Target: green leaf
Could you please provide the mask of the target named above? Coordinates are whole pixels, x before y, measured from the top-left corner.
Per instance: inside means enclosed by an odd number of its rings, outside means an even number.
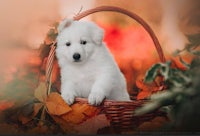
[[[172,99],[172,97],[173,95],[171,91],[167,90],[159,92],[158,92],[151,95],[150,99],[153,100],[159,100]]]
[[[160,63],[156,63],[158,64],[154,64],[146,73],[145,77],[144,82],[149,83],[153,82],[153,81],[157,75],[158,74],[158,70],[162,67],[162,64]]]
[[[190,43],[190,45],[194,46],[199,45],[200,45],[200,33],[196,33],[198,34],[188,35],[187,36]]]
[[[159,108],[160,107],[160,103],[157,101],[152,101],[154,102],[150,102],[143,105],[142,107],[138,108],[134,111],[134,116],[139,116],[153,111]]]
[[[200,57],[196,57],[196,58],[192,60],[191,65],[191,69],[192,69],[200,67]]]
[[[195,55],[200,56],[200,51],[195,51],[189,50],[188,52],[193,55]]]
[[[168,80],[169,76],[169,72],[171,63],[172,62],[168,61],[164,64],[163,64],[160,70],[160,72],[164,77],[165,80]]]

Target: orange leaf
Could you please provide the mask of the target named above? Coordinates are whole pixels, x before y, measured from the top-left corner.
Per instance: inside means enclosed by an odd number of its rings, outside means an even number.
[[[100,109],[96,107],[88,105],[84,112],[82,113],[85,115],[89,117],[91,117],[97,115],[100,111]]]
[[[60,119],[64,119],[62,120],[70,123],[77,124],[78,124],[86,120],[86,119],[98,114],[100,110],[96,107],[89,105],[85,103],[84,104],[80,103],[77,103],[73,104],[70,108],[67,104],[58,93],[51,93],[47,98],[45,103],[48,110],[51,115],[57,115]]]
[[[33,109],[34,113],[33,111],[33,116],[36,116],[41,108],[44,106],[43,103],[35,103],[33,108],[34,110]]]
[[[78,130],[78,134],[97,134],[98,129],[104,128],[105,127],[110,126],[110,124],[105,115],[106,114],[99,114],[101,115],[94,116],[94,117],[89,119],[78,126],[77,125],[76,130]]]
[[[151,91],[143,91],[139,92],[139,94],[137,96],[137,100],[144,99],[148,97],[152,94]]]
[[[141,80],[136,80],[136,85],[139,89],[144,90],[148,90],[147,84],[146,86],[145,83]]]
[[[60,116],[62,119],[66,121],[74,124],[78,124],[82,122],[83,122],[85,117],[83,113],[75,111],[72,110],[72,111],[66,114]]]
[[[83,113],[87,107],[87,104],[82,104],[76,103],[71,106],[72,110],[72,111],[68,113],[61,116],[61,118],[65,120],[75,124],[79,124],[79,123],[83,122],[85,117]]]
[[[68,113],[61,116],[64,120],[68,121],[75,124],[78,124],[86,120],[86,119],[91,117],[99,113],[100,110],[96,107],[89,105],[85,103],[84,104],[78,103],[73,104],[71,107],[72,109],[73,110]]]
[[[71,111],[72,110],[62,98],[60,94],[54,92],[50,94],[47,98],[45,103],[49,113],[53,115],[62,115]]]
[[[51,115],[51,116],[56,123],[59,124],[59,125],[62,129],[64,132],[69,134],[70,133],[76,133],[76,130],[75,132],[74,127],[75,125],[66,121],[58,116],[54,115]]]
[[[151,87],[152,92],[155,92],[160,91],[166,88],[164,87],[166,86],[157,86],[159,87],[154,86],[156,87]]]

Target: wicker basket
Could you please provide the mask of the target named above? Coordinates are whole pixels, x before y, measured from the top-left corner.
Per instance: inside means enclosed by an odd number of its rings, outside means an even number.
[[[165,116],[166,114],[160,111],[156,111],[140,116],[134,116],[133,113],[135,109],[139,107],[146,102],[148,102],[148,100],[133,100],[129,102],[123,101],[104,100],[104,102],[98,108],[102,108],[107,117],[110,121],[111,127],[113,127],[116,132],[120,132],[124,131],[128,129],[132,129],[136,127],[142,123],[150,120],[157,116]],[[118,7],[108,6],[100,6],[102,7],[98,7],[84,11],[84,12],[80,13],[74,17],[74,20],[79,20],[84,17],[93,13],[103,11],[112,11],[121,13],[126,15],[130,17],[140,23],[149,34],[151,37],[153,41],[160,60],[161,62],[165,62],[165,58],[161,47],[157,38],[154,33],[150,27],[144,20],[134,13]],[[50,91],[51,85],[51,79],[53,64],[55,56],[56,43],[51,44],[51,49],[47,60],[46,69],[46,83]],[[81,103],[88,103],[87,99],[83,98],[76,98],[76,102]]]

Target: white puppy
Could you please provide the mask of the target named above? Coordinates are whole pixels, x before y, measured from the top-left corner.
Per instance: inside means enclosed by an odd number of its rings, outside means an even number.
[[[126,89],[126,84],[125,79],[117,65],[113,57],[102,40],[103,40],[104,32],[95,24],[91,22],[84,22],[68,20],[67,19],[60,23],[58,29],[57,46],[56,50],[56,54],[61,71],[61,95],[64,100],[70,105],[74,102],[75,97],[83,97],[88,99],[89,104],[94,105],[98,105],[105,99],[103,98],[121,101],[129,101],[130,99]]]

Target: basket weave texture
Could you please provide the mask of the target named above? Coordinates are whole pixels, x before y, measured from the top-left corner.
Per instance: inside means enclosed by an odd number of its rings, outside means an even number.
[[[156,111],[140,116],[134,116],[134,110],[139,107],[140,107],[145,103],[149,101],[147,100],[133,100],[128,102],[126,101],[122,101],[104,100],[104,102],[99,106],[106,115],[107,117],[110,121],[111,127],[113,127],[116,131],[120,131],[120,132],[125,130],[134,128],[144,122],[152,119],[157,116],[166,116],[166,114],[160,111]],[[165,62],[165,57],[159,42],[156,36],[150,26],[140,17],[134,13],[118,7],[108,6],[100,6],[102,7],[98,7],[84,11],[84,12],[80,13],[74,17],[74,20],[79,20],[84,17],[93,13],[103,11],[109,11],[118,12],[126,15],[130,17],[140,23],[149,34],[154,42],[155,48],[158,54],[159,58],[161,62]],[[51,49],[48,56],[46,67],[46,84],[48,88],[51,88],[51,77],[54,60],[55,56],[56,42],[51,45]],[[81,103],[88,103],[87,99],[83,98],[76,98],[76,102]]]

